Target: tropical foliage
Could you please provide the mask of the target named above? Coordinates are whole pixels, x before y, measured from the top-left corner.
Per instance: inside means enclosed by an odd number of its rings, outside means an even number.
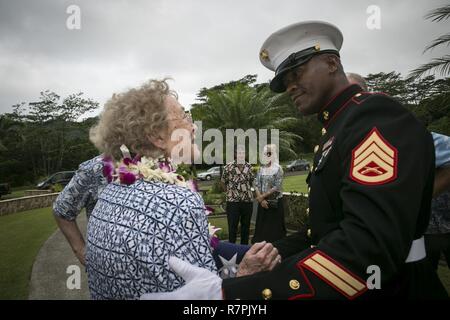
[[[450,74],[450,55],[448,54],[441,57],[435,58],[428,63],[422,65],[412,71],[410,75],[411,78],[416,78],[435,70],[438,74],[442,76],[446,76]],[[430,19],[434,22],[440,22],[445,23],[450,17],[450,4],[433,10],[425,16],[426,19]],[[448,47],[450,44],[450,32],[435,39],[425,48],[424,52],[430,51],[435,48],[439,46],[444,46]]]
[[[249,75],[242,80],[202,91],[202,103],[194,105],[191,111],[194,119],[202,121],[202,129],[206,130],[211,128],[215,128],[221,130],[225,138],[225,129],[242,129],[245,131],[249,129],[279,129],[280,154],[284,157],[288,157],[295,158],[297,155],[294,149],[296,140],[302,140],[299,135],[292,133],[290,129],[296,125],[297,118],[293,116],[293,107],[285,95],[274,95],[267,86],[253,86],[245,80],[250,79],[256,76]]]
[[[96,120],[91,118],[83,121],[76,121],[79,117],[97,108],[98,103],[90,99],[83,98],[81,93],[71,95],[61,100],[60,96],[53,92],[46,91],[41,93],[40,99],[36,102],[18,104],[13,107],[14,111],[12,113],[0,115],[0,175],[2,182],[8,182],[14,185],[32,184],[38,179],[58,171],[75,169],[79,163],[93,156],[96,152],[95,148],[89,143],[88,130]]]

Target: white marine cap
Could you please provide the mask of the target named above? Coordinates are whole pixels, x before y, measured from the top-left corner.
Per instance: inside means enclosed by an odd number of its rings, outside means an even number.
[[[338,28],[330,23],[319,21],[306,21],[293,24],[279,30],[269,36],[262,46],[259,54],[261,63],[269,69],[275,72],[275,76],[270,84],[270,88],[276,92],[284,92],[286,89],[282,80],[286,72],[310,60],[312,56],[322,53],[334,53],[338,55],[343,42],[343,38],[342,34]]]

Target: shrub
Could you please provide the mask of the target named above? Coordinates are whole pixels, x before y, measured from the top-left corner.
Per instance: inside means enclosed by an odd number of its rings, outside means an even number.
[[[286,224],[289,228],[296,229],[301,229],[307,227],[309,223],[309,218],[305,210],[309,207],[308,197],[302,194],[292,194],[290,195],[284,195],[285,201],[285,218]]]
[[[205,204],[208,205],[220,205],[224,203],[225,201],[225,194],[223,193],[217,194],[209,193],[208,193],[203,195],[203,199]]]
[[[215,179],[213,183],[211,188],[208,193],[217,194],[223,193],[226,190],[224,190],[221,182],[220,179]]]
[[[54,184],[51,189],[52,189],[53,192],[60,192],[65,188],[60,184]]]

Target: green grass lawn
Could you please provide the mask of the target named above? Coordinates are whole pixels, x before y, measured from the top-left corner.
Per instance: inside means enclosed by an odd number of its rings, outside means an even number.
[[[217,217],[210,216],[208,219],[209,223],[217,228],[222,228],[222,230],[221,230],[216,233],[222,241],[223,240],[228,240],[228,225],[227,218],[225,217]]]
[[[25,190],[13,190],[10,194],[4,195],[2,196],[0,200],[5,200],[17,198],[24,197],[25,195]]]
[[[304,175],[288,176],[283,178],[283,183],[282,187],[284,192],[300,192],[307,193],[308,189],[308,187],[306,183],[306,179],[307,175],[305,173]]]
[[[11,189],[11,193],[6,195],[3,195],[0,200],[5,200],[23,197],[25,196],[25,191],[35,189],[35,186],[22,186],[20,187],[15,187]]]
[[[33,263],[38,252],[43,244],[56,229],[56,224],[52,215],[51,208],[40,209],[32,210],[0,217],[0,299],[27,299],[28,295],[28,287]],[[208,219],[211,224],[223,229],[217,233],[220,239],[224,240],[228,240],[228,231],[227,218],[210,216]],[[450,295],[450,271],[447,267],[439,266],[438,274]],[[305,177],[303,176],[297,176],[292,178]]]
[[[8,215],[0,217],[0,299],[27,299],[28,295],[28,287],[33,263],[40,248],[47,239],[56,229],[56,224],[50,208],[42,208]]]

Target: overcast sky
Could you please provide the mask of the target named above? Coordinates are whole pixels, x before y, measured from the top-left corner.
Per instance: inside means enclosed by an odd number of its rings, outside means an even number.
[[[65,1],[61,0],[15,1],[0,0],[0,113],[9,112],[14,103],[35,101],[42,90],[49,89],[63,96],[81,91],[102,105],[112,94],[140,84],[147,79],[171,76],[174,80],[170,85],[178,92],[181,103],[188,108],[194,102],[198,89],[238,79],[248,74],[257,74],[259,83],[271,79],[272,73],[260,64],[258,56],[261,45],[271,33],[289,24],[306,20],[323,20],[333,23],[341,29],[344,39],[341,55],[345,70],[362,74],[397,71],[403,74],[434,57],[443,55],[450,48],[442,48],[422,55],[424,47],[433,39],[449,31],[446,22],[434,23],[422,17],[430,10],[448,3],[446,1],[428,0],[367,1],[363,0],[342,1],[258,0],[127,0]],[[70,15],[65,11],[73,3],[81,8],[81,30],[69,30],[65,24]],[[366,25],[369,15],[366,11],[371,4],[381,9],[381,30],[369,30]]]

